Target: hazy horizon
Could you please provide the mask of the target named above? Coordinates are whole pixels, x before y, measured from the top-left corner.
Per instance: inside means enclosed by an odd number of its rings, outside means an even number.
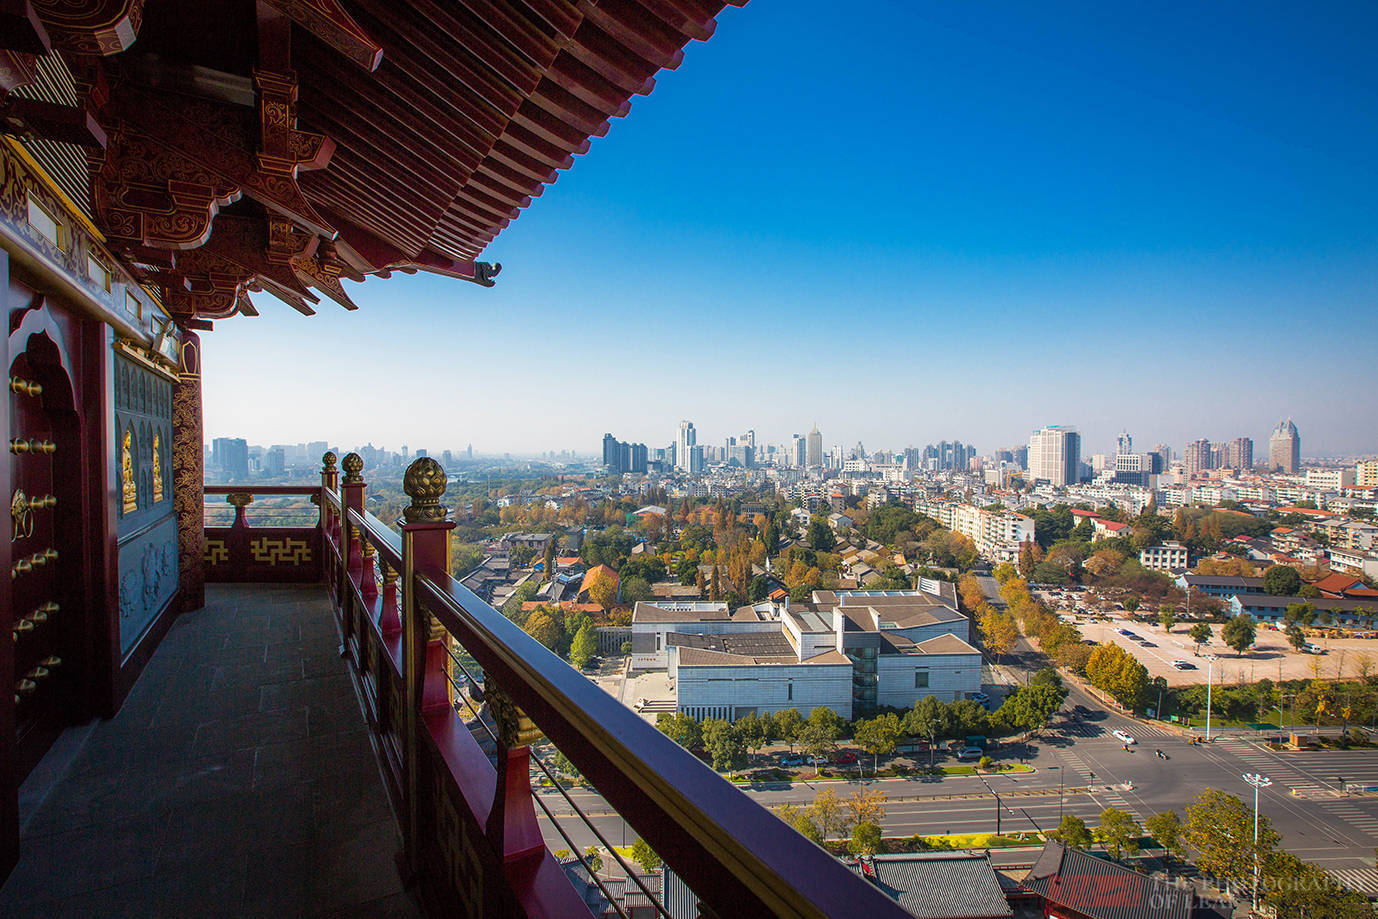
[[[693,419],[705,444],[754,428],[761,443],[780,443],[818,423],[826,442],[890,449],[956,438],[988,451],[1025,442],[1031,429],[1057,423],[1079,426],[1085,455],[1112,451],[1115,433],[1127,428],[1138,448],[1249,436],[1262,456],[1273,425],[1294,418],[1307,456],[1378,453],[1378,365],[1355,346],[1378,333],[1378,195],[1370,153],[1378,147],[1378,77],[1364,39],[1378,31],[1378,6],[1331,6],[1324,17],[1289,8],[1169,6],[1152,14],[1093,5],[877,6],[846,30],[818,28],[826,11],[763,3],[724,11],[712,42],[690,45],[680,70],[660,75],[657,87],[497,238],[482,257],[505,264],[493,290],[424,274],[345,285],[361,309],[351,314],[324,300],[309,319],[258,293],[261,318],[225,320],[203,336],[206,437],[242,436],[259,443],[331,442],[521,453],[569,449],[594,454],[604,432],[654,447],[668,445],[681,418]]]

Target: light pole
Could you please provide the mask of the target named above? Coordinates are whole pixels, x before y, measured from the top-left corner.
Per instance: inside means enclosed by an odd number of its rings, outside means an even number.
[[[1064,781],[1065,775],[1060,764],[1047,767],[1059,771],[1059,822],[1063,817],[1064,785]]]
[[[1209,743],[1211,736],[1211,715],[1213,672],[1213,663],[1216,658],[1213,654],[1207,657],[1208,671],[1208,690],[1206,720],[1206,735],[1205,740]]]
[[[1244,773],[1241,777],[1255,789],[1254,814],[1254,874],[1252,898],[1252,907],[1256,912],[1258,903],[1258,889],[1260,868],[1258,848],[1259,828],[1259,793],[1261,788],[1271,786],[1272,779],[1257,773]]]

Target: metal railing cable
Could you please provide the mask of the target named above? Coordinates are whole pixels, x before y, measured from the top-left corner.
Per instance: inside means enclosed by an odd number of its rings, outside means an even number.
[[[630,879],[649,900],[659,916],[670,917],[669,913],[657,896],[653,894],[616,849],[597,828],[572,798],[564,786],[533,749],[529,756],[583,823],[605,847]],[[603,894],[622,919],[628,919],[627,915],[591,867],[553,813],[539,795],[532,794],[532,798],[541,809]],[[471,701],[448,672],[445,677],[457,696],[473,714],[475,719],[495,743],[500,747],[500,742],[493,730],[481,717]],[[460,668],[471,686],[475,684],[469,670],[451,649],[446,648],[446,653],[454,665]]]

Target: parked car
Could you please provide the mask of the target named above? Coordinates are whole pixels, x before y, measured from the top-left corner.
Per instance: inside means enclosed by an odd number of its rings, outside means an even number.
[[[855,752],[846,750],[836,752],[831,759],[834,764],[855,764],[859,758]]]
[[[966,746],[957,755],[958,760],[971,759],[978,759],[986,753],[981,747],[975,746]]]
[[[1133,736],[1122,730],[1115,730],[1112,733],[1115,738],[1125,744],[1132,745],[1137,742]]]
[[[1116,631],[1123,636],[1134,637],[1134,633],[1128,629],[1122,628],[1118,628]]]
[[[1150,640],[1146,639],[1138,639],[1139,643],[1141,647],[1152,648],[1158,647],[1156,643]]]
[[[1325,652],[1323,648],[1313,643],[1308,643],[1304,646],[1304,650],[1308,653],[1313,654],[1324,654]]]
[[[1196,665],[1184,660],[1173,660],[1170,664],[1172,667],[1178,670],[1192,670],[1196,669]]]
[[[991,701],[991,697],[987,694],[983,692],[976,692],[968,695],[968,698],[981,704],[984,705]]]
[[[783,754],[779,760],[779,765],[783,767],[794,767],[804,765],[806,760],[804,756],[799,754]]]

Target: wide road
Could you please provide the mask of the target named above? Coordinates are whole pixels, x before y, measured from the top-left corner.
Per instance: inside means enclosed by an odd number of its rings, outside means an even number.
[[[1339,778],[1348,786],[1378,783],[1378,752],[1279,753],[1235,734],[1218,737],[1209,745],[1190,746],[1170,729],[1147,725],[1095,708],[1095,701],[1074,690],[1067,704],[1093,708],[1092,714],[1078,721],[1060,721],[1026,750],[1035,773],[988,776],[985,783],[971,776],[958,776],[774,785],[743,789],[766,808],[785,803],[808,804],[822,787],[832,787],[844,798],[863,787],[883,790],[889,799],[884,824],[887,835],[994,832],[996,804],[986,784],[1002,797],[1001,830],[1052,829],[1062,813],[1074,813],[1093,823],[1103,808],[1113,806],[1131,811],[1140,820],[1156,812],[1173,808],[1180,814],[1207,786],[1225,790],[1249,801],[1252,791],[1240,774],[1260,772],[1274,780],[1260,795],[1260,808],[1283,836],[1283,846],[1305,859],[1339,871],[1348,880],[1378,890],[1378,874],[1374,870],[1374,850],[1378,843],[1378,796],[1340,793]],[[593,792],[578,790],[574,799],[612,843],[632,842],[636,835]],[[594,843],[594,838],[552,791],[542,794],[581,849]],[[1118,728],[1130,732],[1139,742],[1127,753],[1110,732]],[[551,848],[569,848],[543,818]],[[1169,759],[1155,758],[1154,748],[1161,748]]]

